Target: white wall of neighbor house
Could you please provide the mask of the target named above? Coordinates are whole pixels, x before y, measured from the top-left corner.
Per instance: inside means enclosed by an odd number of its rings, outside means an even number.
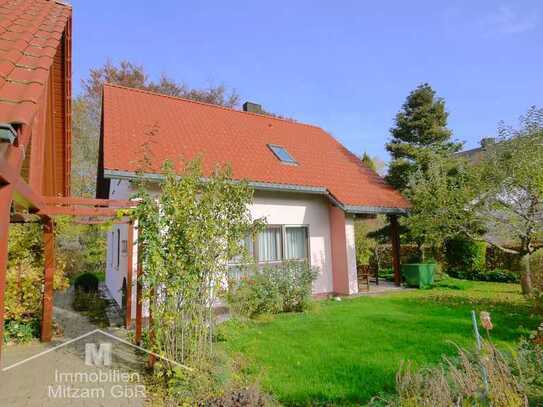
[[[114,224],[108,232],[107,239],[106,285],[112,296],[120,307],[122,305],[122,292],[123,280],[127,277],[128,263],[128,224]],[[112,180],[110,187],[110,199],[128,199],[132,193],[129,181],[123,180]],[[136,310],[136,287],[137,265],[137,228],[134,228],[133,236],[133,240],[132,291],[132,308],[131,310],[132,318],[135,318]]]
[[[264,217],[269,225],[308,226],[309,259],[312,267],[317,268],[318,274],[313,286],[313,294],[330,293],[334,291],[333,283],[329,202],[326,197],[319,195],[286,192],[264,191],[255,191],[254,200],[249,209],[253,219]],[[127,240],[128,226],[122,224],[113,226],[108,235],[108,260],[106,270],[106,283],[113,297],[119,305],[123,304],[121,290],[123,281],[127,273],[127,256],[121,252],[117,268],[117,230],[120,230],[120,241]],[[350,290],[351,294],[357,292],[356,267],[356,261],[354,243],[354,219],[346,217],[345,228],[347,247],[347,258]],[[110,189],[110,199],[128,199],[133,192],[130,182],[125,180],[111,180]],[[137,255],[136,247],[134,251],[132,313],[135,318]],[[144,311],[144,317],[148,314]]]

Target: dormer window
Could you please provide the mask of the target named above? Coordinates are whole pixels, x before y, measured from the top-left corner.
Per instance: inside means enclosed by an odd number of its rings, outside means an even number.
[[[285,148],[277,145],[269,144],[267,145],[270,149],[279,160],[284,163],[291,164],[297,164],[297,162],[289,153]]]

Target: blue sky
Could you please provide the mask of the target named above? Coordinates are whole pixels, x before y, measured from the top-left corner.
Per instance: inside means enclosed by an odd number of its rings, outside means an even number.
[[[543,108],[543,4],[542,0],[522,1],[333,1],[279,0],[269,1],[132,1],[73,0],[73,65],[75,94],[80,91],[80,80],[86,77],[90,68],[102,65],[108,58],[114,62],[126,59],[144,66],[154,79],[162,73],[195,87],[223,83],[236,89],[244,99],[261,103],[267,110],[323,127],[356,153],[367,152],[388,159],[384,148],[394,116],[410,91],[422,82],[429,82],[446,101],[450,113],[449,124],[456,139],[466,142],[468,148],[477,146],[481,137],[494,135],[500,119],[512,125],[532,104]]]

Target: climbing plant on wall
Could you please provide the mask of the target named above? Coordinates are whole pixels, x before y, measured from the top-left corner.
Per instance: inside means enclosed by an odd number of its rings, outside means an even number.
[[[203,178],[200,159],[183,164],[183,171],[175,171],[172,163],[166,163],[163,168],[164,179],[160,186],[160,193],[153,194],[149,185],[141,181],[137,197],[141,202],[132,214],[137,221],[144,273],[144,296],[150,300],[150,307],[154,322],[154,350],[169,359],[191,366],[198,366],[211,356],[213,345],[213,307],[227,279],[228,260],[243,254],[242,239],[260,223],[251,219],[248,206],[252,200],[252,191],[245,182],[235,182],[230,179],[230,169],[217,167],[210,176]]]

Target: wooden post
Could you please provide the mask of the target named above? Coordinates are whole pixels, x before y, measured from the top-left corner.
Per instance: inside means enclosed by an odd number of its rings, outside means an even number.
[[[129,221],[128,225],[127,242],[127,274],[126,283],[127,283],[126,290],[126,302],[125,325],[125,329],[130,329],[131,325],[132,317],[132,300],[133,268],[133,246],[134,242],[133,235],[133,223]]]
[[[142,256],[141,246],[139,244],[138,247],[137,255],[138,261],[137,276],[136,297],[136,314],[135,337],[135,343],[139,345],[141,341],[142,331],[142,293],[143,289],[142,282],[143,275]]]
[[[0,364],[1,362],[1,355],[3,342],[4,320],[4,298],[6,283],[6,274],[8,255],[8,238],[9,234],[10,212],[12,196],[12,187],[9,185],[0,186]]]
[[[155,300],[154,296],[155,294],[154,289],[151,289],[149,304],[149,319],[148,317],[149,323],[148,327],[149,333],[149,349],[154,352],[155,351],[154,346],[155,337],[154,326],[152,311],[153,304]],[[156,361],[156,356],[153,354],[149,354],[148,363],[149,368],[153,368]]]
[[[400,265],[400,245],[399,226],[397,214],[390,216],[390,229],[393,261],[394,281],[397,286],[400,286],[401,282]]]
[[[41,342],[47,342],[51,341],[52,335],[53,294],[53,282],[55,270],[55,247],[54,226],[54,222],[51,218],[47,218],[44,222],[43,227],[44,261],[44,287],[42,301]]]

